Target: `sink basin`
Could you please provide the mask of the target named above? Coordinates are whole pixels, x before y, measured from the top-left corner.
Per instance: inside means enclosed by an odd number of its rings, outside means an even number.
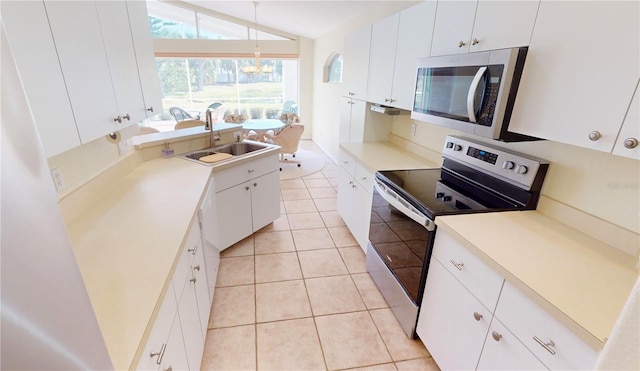
[[[205,163],[198,160],[203,157],[219,153],[225,153],[234,156],[242,156],[257,151],[269,148],[269,146],[257,143],[245,142],[235,142],[215,147],[194,151],[181,155],[181,157],[197,161],[200,163]]]

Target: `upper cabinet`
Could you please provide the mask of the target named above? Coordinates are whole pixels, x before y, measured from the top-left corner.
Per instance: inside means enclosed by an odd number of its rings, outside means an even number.
[[[50,157],[68,150],[140,121],[161,110],[159,82],[153,57],[151,35],[149,29],[145,2],[135,1],[53,1],[35,2],[2,2],[2,9],[10,42],[15,50],[17,64],[46,153]],[[155,106],[155,113],[147,110]]]
[[[638,84],[633,98],[614,146],[613,153],[617,155],[628,157],[640,160],[640,94]]]
[[[627,114],[640,74],[639,2],[565,2],[543,1],[540,6],[509,128],[515,132],[607,152],[612,152],[626,114],[628,118],[624,130],[630,129],[629,139],[638,136],[638,119],[633,120],[633,107]]]
[[[29,1],[2,1],[0,5],[2,12],[4,25],[30,106],[47,157],[54,156],[77,146],[81,144],[74,117],[54,43],[43,2]]]
[[[436,1],[426,1],[374,23],[372,27],[369,73],[369,84],[367,94],[367,100],[374,103],[410,110],[412,105],[417,63],[418,58],[428,56],[431,45],[433,25],[436,14]]]
[[[345,37],[343,59],[343,84],[345,88],[343,95],[355,99],[362,100],[366,100],[369,65],[369,55],[371,40],[371,26],[369,25],[353,32]]]
[[[529,44],[540,1],[536,0],[502,1],[476,0],[458,1],[460,0],[449,1],[439,0],[437,6],[437,15],[433,35],[433,43],[431,49],[431,56],[456,54],[513,47],[524,46]]]

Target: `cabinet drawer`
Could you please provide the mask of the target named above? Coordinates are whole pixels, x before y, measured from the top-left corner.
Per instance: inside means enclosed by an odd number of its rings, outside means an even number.
[[[354,176],[355,174],[356,166],[357,162],[352,156],[348,154],[344,151],[341,151],[340,156],[340,166],[344,168],[347,172],[349,175]]]
[[[239,164],[233,167],[213,173],[214,191],[218,192],[247,181],[254,178],[258,177],[278,169],[278,154],[274,152],[274,154],[241,164]]]
[[[354,178],[371,194],[373,191],[373,180],[375,176],[375,173],[369,170],[369,169],[358,162],[356,162]]]
[[[508,282],[506,282],[503,289],[495,315],[524,345],[550,369],[592,369],[597,358],[597,352],[591,348],[530,299]],[[547,344],[553,341],[553,345],[547,345],[548,350],[534,339],[534,337]]]
[[[187,277],[192,263],[193,257],[201,246],[201,236],[199,226],[197,220],[196,220],[191,227],[186,241],[180,251],[180,256],[173,275],[173,282],[176,292],[176,296],[179,303]]]
[[[493,311],[500,293],[504,279],[483,262],[475,255],[444,231],[441,229],[436,232],[433,252],[433,256],[442,263],[451,274],[460,282],[484,305],[488,308]]]

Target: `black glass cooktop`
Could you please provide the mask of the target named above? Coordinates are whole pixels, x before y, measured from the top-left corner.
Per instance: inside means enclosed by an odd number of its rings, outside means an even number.
[[[523,205],[481,185],[465,179],[446,169],[419,169],[415,170],[402,170],[382,171],[376,172],[376,178],[391,188],[428,217],[432,219],[439,215],[446,215],[493,211],[521,209]]]

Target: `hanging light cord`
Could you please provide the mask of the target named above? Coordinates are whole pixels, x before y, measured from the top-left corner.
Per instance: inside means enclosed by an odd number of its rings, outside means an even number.
[[[260,50],[258,43],[258,39],[257,18],[257,10],[258,2],[254,0],[254,20],[255,40],[255,50],[254,52],[256,60],[256,67],[258,67],[259,66]]]

